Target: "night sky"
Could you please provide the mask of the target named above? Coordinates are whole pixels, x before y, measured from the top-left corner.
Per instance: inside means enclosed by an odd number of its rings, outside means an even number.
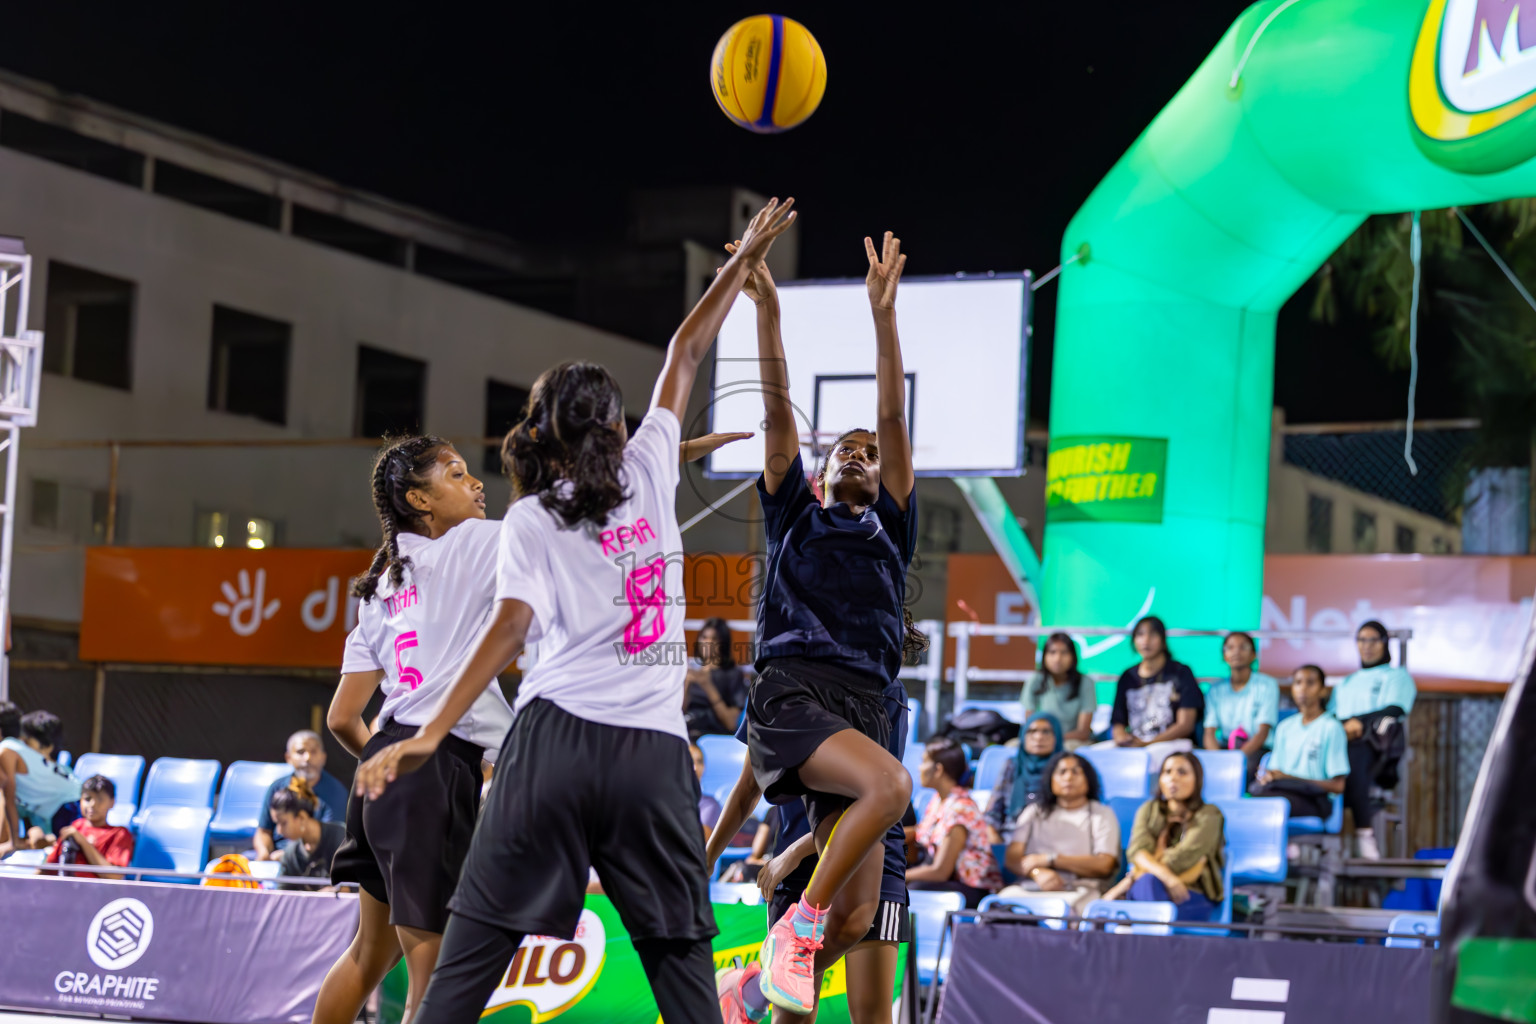
[[[613,7],[574,2],[477,6],[420,4],[107,5],[57,1],[9,8],[0,37],[0,67],[516,238],[582,240],[623,237],[627,191],[633,187],[738,184],[766,194],[794,195],[802,212],[802,274],[827,277],[863,274],[862,237],[891,228],[903,237],[911,274],[1054,268],[1062,231],[1097,181],[1192,72],[1246,4],[1219,0],[931,5],[861,4],[777,8],[811,28],[827,56],[830,82],[821,108],[806,124],[782,136],[755,136],[729,123],[716,107],[707,82],[708,57],[722,30],[760,7],[716,3]],[[1306,287],[1281,318],[1276,397],[1293,421],[1400,419],[1407,374],[1388,374],[1371,351],[1368,324],[1329,329],[1308,322]],[[1448,343],[1428,346],[1419,402],[1420,416],[1459,416]],[[1045,414],[1055,290],[1037,292],[1031,417]]]

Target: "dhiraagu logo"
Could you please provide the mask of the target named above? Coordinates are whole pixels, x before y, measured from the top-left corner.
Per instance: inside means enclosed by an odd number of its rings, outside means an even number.
[[[1431,159],[1447,168],[1466,173],[1494,173],[1536,156],[1536,0],[1431,0],[1414,50],[1409,75],[1409,100],[1418,145]]]

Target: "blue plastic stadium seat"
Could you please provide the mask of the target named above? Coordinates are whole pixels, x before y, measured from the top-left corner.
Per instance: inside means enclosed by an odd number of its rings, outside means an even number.
[[[254,835],[262,808],[261,804],[268,788],[274,781],[291,774],[293,770],[288,764],[246,761],[235,761],[228,767],[218,799],[217,809],[210,827],[211,840],[215,842],[240,842],[251,839]]]
[[[1017,753],[1015,749],[1003,746],[993,746],[985,749],[978,760],[976,768],[973,789],[979,792],[990,792],[1003,772],[1004,764],[1013,759]]]
[[[181,806],[158,805],[148,807],[143,814],[130,867],[169,869],[191,874],[200,872],[207,860],[209,828],[212,809]],[[148,880],[156,881],[197,883],[198,879],[186,879],[146,876]]]
[[[907,745],[909,749],[920,744],[920,737],[922,733],[923,713],[923,701],[916,698],[908,698],[909,714],[909,723],[907,739]]]
[[[1107,733],[1111,728],[1111,721],[1113,710],[1113,704],[1098,704],[1092,716],[1090,727],[1093,735],[1097,736],[1102,733]]]
[[[956,713],[968,709],[983,709],[995,711],[1005,719],[1016,724],[1023,724],[1024,715],[1022,704],[1017,700],[967,700],[956,709]]]
[[[952,938],[944,942],[944,956],[941,963],[938,956],[940,941],[947,912],[964,910],[964,897],[960,893],[914,890],[909,893],[911,911],[916,917],[916,939],[915,943],[919,983],[925,987],[937,980],[942,982],[947,972],[953,945]]]
[[[710,882],[710,899],[712,903],[731,904],[762,905],[764,901],[759,887],[753,883],[732,883]]]
[[[697,741],[705,760],[704,774],[701,780],[701,790],[705,793],[714,793],[722,787],[731,787],[740,775],[748,754],[747,746],[732,736],[718,735],[704,735]]]
[[[1388,937],[1385,941],[1385,946],[1396,948],[1433,948],[1437,944],[1429,940],[1439,937],[1440,928],[1439,917],[1434,914],[1400,914],[1390,920],[1388,930]]]
[[[920,821],[929,802],[934,798],[936,791],[932,788],[917,786],[912,791],[912,802],[916,816]]]
[[[164,757],[158,759],[150,766],[133,826],[136,831],[142,827],[148,809],[155,806],[188,807],[212,811],[216,786],[221,766],[218,761]]]
[[[1276,796],[1244,799],[1211,801],[1223,814],[1228,863],[1236,884],[1276,884],[1285,882],[1287,868],[1286,848],[1289,802]]]
[[[1128,797],[1144,801],[1150,796],[1150,761],[1148,753],[1144,749],[1128,748],[1080,748],[1077,752],[1089,760],[1100,777],[1106,797]]]
[[[1120,826],[1120,844],[1122,852],[1129,845],[1131,838],[1135,817],[1141,806],[1147,803],[1146,799],[1118,796],[1108,798],[1106,802],[1114,813]]]
[[[1242,797],[1246,790],[1247,757],[1241,750],[1201,750],[1195,751],[1196,757],[1200,760],[1203,771],[1203,798],[1208,801],[1235,800]]]
[[[1314,816],[1295,817],[1289,819],[1288,830],[1291,835],[1307,835],[1312,834],[1337,835],[1342,831],[1344,807],[1342,795],[1331,795],[1332,811],[1327,820]]]
[[[1071,908],[1065,899],[1044,893],[1003,896],[993,895],[983,898],[978,907],[979,912],[984,912],[993,907],[1013,907],[1026,914],[1055,919],[1039,922],[1042,927],[1053,930],[1066,930],[1068,926],[1066,919],[1071,914]]]
[[[760,795],[759,799],[750,815],[760,823],[766,820],[766,816],[772,805],[765,798]],[[723,808],[729,798],[734,786],[734,780],[730,783],[722,786],[714,791],[713,795],[716,800]]]
[[[78,779],[84,780],[99,774],[111,780],[114,784],[116,792],[114,806],[108,815],[108,824],[128,827],[135,816],[139,802],[140,788],[145,766],[144,758],[137,755],[119,755],[88,753],[81,756],[73,769]]]
[[[1177,907],[1171,902],[1106,900],[1094,900],[1085,909],[1083,923],[1079,926],[1081,930],[1094,930],[1101,928],[1110,932],[1146,935],[1171,935],[1171,923],[1176,919]],[[1109,918],[1111,923],[1089,923],[1094,918]]]
[[[61,750],[56,753],[54,760],[60,766],[68,769],[72,766],[73,760],[73,756],[71,752],[67,750]]]
[[[0,875],[17,875],[32,876],[36,875],[38,867],[45,862],[47,850],[42,849],[32,850],[15,850],[5,858],[0,858]]]

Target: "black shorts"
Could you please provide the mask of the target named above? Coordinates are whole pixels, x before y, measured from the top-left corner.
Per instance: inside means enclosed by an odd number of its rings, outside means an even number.
[[[710,901],[703,832],[698,813],[699,787],[686,741],[661,731],[608,726],[573,716],[547,700],[535,699],[519,712],[505,742],[457,892],[449,905],[453,912],[508,931],[572,938],[584,903],[589,868],[594,868],[631,938],[706,939],[717,934]]]
[[[879,903],[871,928],[861,942],[887,942],[908,943],[912,942],[912,920],[909,906],[895,901],[882,899]],[[803,888],[779,886],[769,903],[767,924],[769,929],[794,907],[803,893]]]
[[[482,748],[450,734],[421,769],[400,775],[377,800],[362,799],[354,792],[349,798],[346,817],[347,836],[331,864],[332,882],[353,882],[375,899],[390,905],[390,924],[441,934],[448,920],[448,905],[469,848],[480,801]],[[417,735],[418,728],[386,720],[362,751],[364,761],[389,744]]]
[[[829,816],[846,808],[851,801],[848,797],[811,791],[801,783],[797,769],[831,736],[852,727],[885,749],[889,744],[890,720],[882,697],[883,683],[825,661],[790,657],[768,661],[750,691],[747,712],[747,734],[751,765],[760,788],[769,802],[780,803],[803,795],[812,831]]]

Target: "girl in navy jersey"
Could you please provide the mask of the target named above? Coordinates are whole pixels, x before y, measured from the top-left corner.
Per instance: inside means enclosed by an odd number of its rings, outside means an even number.
[[[532,390],[527,418],[508,434],[502,453],[519,495],[504,521],[497,569],[496,604],[480,641],[432,720],[415,737],[391,744],[358,768],[358,791],[374,799],[431,761],[457,721],[528,642],[538,642],[539,658],[519,684],[516,712],[451,908],[438,963],[414,1024],[468,1024],[478,1019],[518,945],[527,933],[573,938],[583,903],[589,867],[595,868],[633,941],[667,1024],[718,1022],[710,941],[716,931],[709,903],[698,798],[682,707],[685,659],[682,551],[675,509],[679,423],[699,368],[748,271],[795,218],[789,206],[772,201],[753,219],[735,256],[674,334],[645,419],[626,444],[622,397],[610,374],[595,364],[565,363],[542,374]]]
[[[917,517],[903,366],[893,306],[904,262],[899,240],[887,231],[880,253],[866,237],[867,290],[874,322],[877,395],[876,430],[850,429],[833,442],[817,475],[824,496],[818,502],[804,471],[780,334],[777,295],[765,263],[756,261],[743,288],[757,306],[759,353],[764,398],[765,464],[757,489],[764,513],[768,555],[758,616],[759,678],[751,692],[746,715],[750,762],[758,786],[772,803],[803,798],[819,855],[818,865],[799,902],[771,927],[760,956],[760,991],[772,1003],[792,1013],[807,1014],[816,1006],[814,977],[867,937],[881,902],[882,857],[869,855],[907,809],[911,776],[888,749],[891,722],[881,698],[896,681],[903,655],[927,646],[905,609],[905,575],[915,547]]]

